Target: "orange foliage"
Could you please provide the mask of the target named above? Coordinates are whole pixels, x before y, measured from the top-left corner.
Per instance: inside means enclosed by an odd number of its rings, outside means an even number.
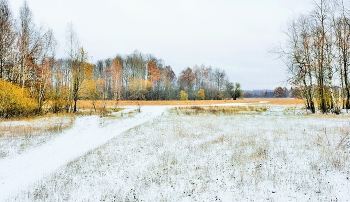
[[[148,79],[150,82],[152,86],[159,80],[161,79],[161,73],[160,71],[153,62],[148,62]]]
[[[118,100],[120,99],[121,94],[123,87],[122,82],[123,70],[121,64],[118,62],[120,61],[116,59],[114,60],[113,60],[110,68],[111,78],[111,87],[114,94],[115,99]]]

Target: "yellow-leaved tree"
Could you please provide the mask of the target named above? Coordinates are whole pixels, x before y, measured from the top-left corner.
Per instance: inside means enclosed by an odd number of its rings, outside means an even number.
[[[147,94],[150,87],[150,83],[148,80],[144,80],[139,78],[132,79],[129,85],[127,90],[130,95],[130,98],[134,100],[144,100],[146,95]]]
[[[181,90],[180,93],[180,100],[188,100],[188,94],[183,90]]]
[[[203,89],[200,89],[198,92],[198,97],[202,100],[206,99],[205,98],[205,93]]]
[[[71,63],[71,90],[70,88],[71,94],[71,100],[73,103],[73,110],[74,114],[77,110],[77,102],[80,97],[80,93],[83,81],[92,76],[93,66],[89,63],[87,61],[88,57],[86,52],[85,52],[84,48],[80,48],[79,54],[77,56]]]
[[[51,89],[50,94],[50,107],[52,112],[54,113],[58,113],[65,110],[68,113],[71,102],[70,104],[70,94],[68,86],[62,86],[56,85],[55,87]]]
[[[84,79],[82,82],[81,87],[79,90],[79,94],[80,98],[90,100],[95,112],[96,112],[96,102],[99,98],[99,93],[97,85],[97,81],[93,76],[93,71],[94,67],[89,63],[84,63]]]
[[[84,80],[82,84],[81,91],[80,93],[82,98],[85,99],[90,100],[95,112],[96,112],[96,102],[99,98],[99,92],[97,86],[97,82],[93,79],[86,79],[88,80]]]

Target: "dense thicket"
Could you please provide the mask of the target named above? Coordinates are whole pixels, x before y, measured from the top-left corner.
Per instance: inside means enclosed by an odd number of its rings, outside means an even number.
[[[137,51],[125,56],[118,55],[113,58],[98,61],[94,64],[89,63],[87,52],[79,42],[78,37],[72,24],[68,25],[66,32],[66,42],[65,49],[68,57],[60,59],[55,58],[56,42],[51,29],[36,26],[33,20],[33,15],[26,2],[21,6],[19,19],[14,19],[7,0],[0,0],[0,80],[2,89],[13,89],[13,94],[9,91],[3,91],[0,97],[0,116],[5,117],[46,112],[51,111],[55,113],[62,111],[77,112],[77,100],[82,99],[90,99],[95,108],[95,101],[99,99],[108,100],[106,99],[123,100],[129,99],[138,100],[169,100],[180,99],[180,90],[188,94],[188,99],[209,99],[238,98],[242,96],[239,83],[231,84],[224,70],[203,66],[186,67],[177,78],[170,65],[165,65],[163,60],[149,54],[143,54]],[[25,105],[17,100],[19,99],[31,104]],[[28,111],[22,110],[28,106]],[[20,92],[17,88],[23,89]]]
[[[301,92],[300,96],[304,98],[307,108],[314,114],[317,108],[324,113],[332,112],[335,113],[340,113],[340,109],[350,109],[349,59],[350,49],[350,17],[348,13],[349,7],[348,2],[343,1],[325,0],[319,0],[315,5],[313,10],[309,13],[301,15],[295,18],[289,23],[287,32],[288,40],[286,46],[281,48],[278,52],[283,58],[288,66],[288,70],[290,74],[289,81],[295,89]]]

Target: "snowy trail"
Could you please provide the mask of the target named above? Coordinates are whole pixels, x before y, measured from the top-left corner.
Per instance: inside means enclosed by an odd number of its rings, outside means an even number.
[[[137,113],[132,117],[120,119],[107,120],[101,119],[96,116],[89,116],[77,118],[75,125],[69,130],[61,134],[61,135],[41,146],[28,151],[23,154],[7,158],[0,160],[0,201],[3,201],[11,196],[15,192],[25,189],[31,184],[36,182],[45,176],[51,173],[60,167],[65,165],[76,158],[95,148],[100,146],[129,129],[151,120],[159,116],[165,111],[167,107],[147,107],[141,107],[141,113]]]

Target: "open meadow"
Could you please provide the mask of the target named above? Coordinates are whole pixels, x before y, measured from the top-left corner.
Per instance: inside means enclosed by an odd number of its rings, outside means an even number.
[[[350,201],[350,1],[327,0],[279,1],[114,1],[0,0],[0,202],[27,201],[145,201],[149,202],[168,201],[180,202],[205,201]]]
[[[73,118],[67,117],[64,121],[56,117],[47,120],[39,119],[41,123],[62,122],[62,130],[50,132],[50,138],[39,144],[30,144],[40,133],[27,134],[23,136],[31,146],[24,150],[12,151],[13,144],[1,144],[3,155],[0,159],[0,191],[0,200],[11,201],[267,201],[347,201],[350,197],[350,117],[345,111],[340,115],[310,114],[305,110],[301,100],[289,99],[246,99],[235,101],[205,101],[119,102],[117,106],[124,109],[102,117],[95,115],[80,115]],[[0,128],[13,127],[21,122],[33,128],[36,120],[0,122]],[[9,131],[0,137],[0,141],[10,141],[6,138],[12,137],[14,142],[19,141],[14,132]],[[79,110],[93,110],[87,101],[79,102]],[[114,101],[109,101],[108,108],[114,108]]]

